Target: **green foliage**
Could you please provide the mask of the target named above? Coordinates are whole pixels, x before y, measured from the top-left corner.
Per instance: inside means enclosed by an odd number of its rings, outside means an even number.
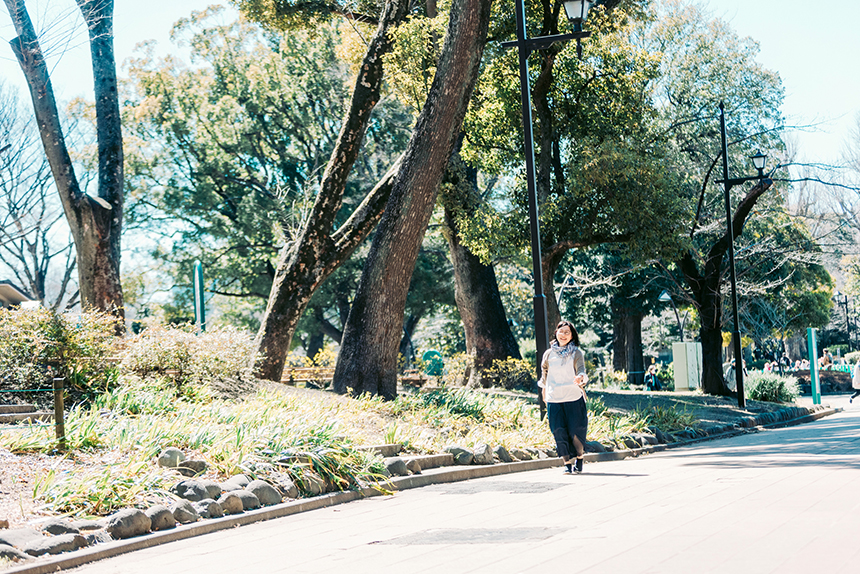
[[[535,385],[535,372],[532,364],[525,360],[512,358],[511,357],[502,360],[496,359],[489,368],[485,370],[484,376],[494,381],[494,386],[498,386],[505,389],[511,390],[516,389],[529,391],[533,389]]]
[[[657,377],[661,384],[664,390],[670,391],[674,391],[674,364],[673,362],[657,370]]]
[[[215,328],[199,334],[192,333],[187,328],[160,326],[156,325],[129,339],[121,356],[121,367],[124,372],[143,377],[152,376],[161,377],[168,376],[181,384],[201,384],[232,380],[247,381],[252,380],[252,369],[247,358],[253,354],[253,338],[249,333],[228,327]]]
[[[0,309],[0,389],[15,390],[51,389],[51,377],[60,376],[67,380],[66,386],[74,399],[89,399],[113,387],[116,382],[117,368],[108,360],[114,352],[118,319],[114,316],[96,311],[89,311],[79,314],[65,313],[59,314],[47,308],[41,307],[34,309]],[[39,400],[34,394],[33,400]]]
[[[638,407],[635,411],[636,416],[646,420],[647,425],[658,428],[662,431],[667,432],[689,428],[696,426],[698,421],[694,414],[685,409],[681,410],[654,405],[647,407]]]
[[[796,377],[790,376],[780,376],[776,373],[770,372],[751,372],[745,383],[745,394],[748,399],[755,400],[782,403],[794,403],[798,397],[800,392]]]

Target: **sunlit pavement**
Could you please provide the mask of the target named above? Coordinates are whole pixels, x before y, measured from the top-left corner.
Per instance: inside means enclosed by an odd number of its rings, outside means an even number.
[[[559,468],[432,486],[328,508],[176,542],[120,556],[72,570],[86,574],[288,572],[445,572],[507,572],[669,573],[857,573],[860,569],[860,406],[849,404],[846,396],[824,396],[823,403],[846,408],[844,412],[807,424],[719,440],[618,462],[587,464],[583,475],[563,476]]]

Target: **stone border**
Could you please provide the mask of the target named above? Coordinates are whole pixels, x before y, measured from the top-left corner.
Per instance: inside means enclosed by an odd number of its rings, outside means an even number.
[[[127,553],[240,526],[273,519],[345,503],[364,498],[382,495],[387,492],[368,487],[361,490],[331,493],[307,499],[292,501],[224,517],[178,526],[172,530],[155,532],[138,537],[101,544],[59,557],[2,571],[3,574],[47,574]],[[415,475],[391,478],[381,487],[395,490],[404,490],[436,484],[455,482],[471,479],[557,467],[563,465],[559,457],[479,466],[467,466],[432,468]],[[840,408],[822,407],[809,414],[792,419],[776,421],[766,421],[768,413],[754,417],[748,417],[743,427],[738,426],[727,432],[669,444],[651,445],[638,448],[599,453],[588,453],[583,458],[588,462],[603,462],[619,460],[720,438],[727,438],[753,431],[791,426],[811,422],[844,410]]]

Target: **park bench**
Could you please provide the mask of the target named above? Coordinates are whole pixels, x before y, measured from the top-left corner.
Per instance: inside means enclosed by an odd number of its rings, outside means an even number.
[[[318,385],[326,385],[332,381],[334,373],[334,367],[285,367],[281,380],[282,383],[294,386],[298,383],[314,383]]]

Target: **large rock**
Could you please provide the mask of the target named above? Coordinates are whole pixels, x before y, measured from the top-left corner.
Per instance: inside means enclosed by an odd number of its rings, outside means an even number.
[[[210,499],[205,499],[192,504],[194,508],[201,518],[221,518],[224,514],[223,510],[220,504],[214,500]]]
[[[519,461],[531,460],[532,456],[524,450],[517,448],[510,449],[510,454]]]
[[[88,546],[92,546],[96,544],[100,544],[109,542],[113,541],[109,533],[104,530],[96,530],[94,531],[89,531],[84,534]]]
[[[52,518],[42,524],[41,529],[42,531],[55,536],[65,534],[79,534],[80,530],[67,521],[56,518]]]
[[[176,521],[182,524],[189,524],[198,521],[200,517],[198,513],[190,501],[186,500],[181,500],[176,503],[172,510],[172,513]]]
[[[133,508],[125,508],[108,517],[105,528],[106,531],[116,540],[129,538],[141,535],[149,532],[151,525],[151,520],[143,511]]]
[[[494,464],[493,450],[490,446],[484,443],[480,443],[473,450],[473,463],[479,465],[487,465]]]
[[[150,518],[151,524],[150,528],[153,532],[175,528],[177,522],[173,514],[170,509],[163,505],[155,505],[144,512]]]
[[[99,520],[76,520],[70,523],[75,528],[80,532],[91,531],[99,530],[104,528],[104,523]]]
[[[299,497],[299,489],[293,481],[287,474],[277,474],[271,475],[274,482],[274,486],[279,490],[283,497],[294,499]]]
[[[36,557],[48,554],[53,555],[76,550],[87,546],[88,544],[85,538],[79,534],[62,534],[62,535],[46,537],[40,540],[35,540],[31,542],[23,549],[25,553]]]
[[[444,450],[448,453],[453,454],[455,465],[470,465],[474,458],[474,453],[468,448],[457,446],[447,446]]]
[[[598,441],[586,441],[584,446],[584,450],[588,452],[598,452],[598,453],[607,451],[603,444]]]
[[[206,489],[207,493],[207,498],[211,499],[216,500],[221,496],[222,490],[221,485],[214,480],[206,479],[201,479],[197,481]]]
[[[173,487],[171,491],[181,498],[192,502],[196,502],[207,498],[211,498],[208,490],[202,481],[194,480],[182,480]]]
[[[247,476],[243,474],[238,474],[240,475],[235,475],[229,478],[220,485],[223,491],[231,491],[244,489],[251,481]]]
[[[217,501],[224,513],[229,515],[242,513],[244,508],[241,498],[233,491],[222,493]]]
[[[260,502],[258,498],[252,492],[245,490],[239,490],[235,491],[230,492],[237,496],[241,500],[242,504],[244,510],[248,510],[255,509],[260,507]]]
[[[183,452],[176,447],[168,447],[162,451],[157,460],[157,464],[162,467],[169,468],[174,468],[187,459]]]
[[[410,473],[404,460],[399,457],[390,457],[384,459],[384,465],[390,476],[408,476]]]
[[[498,446],[493,449],[494,455],[498,458],[500,462],[505,463],[510,463],[514,461],[510,454],[504,446]]]
[[[244,489],[254,494],[257,498],[261,506],[269,506],[281,503],[282,497],[279,491],[266,481],[260,480],[254,480]]]
[[[325,493],[326,489],[326,483],[319,475],[311,471],[306,471],[302,477],[302,488],[308,495],[315,496]]]
[[[0,559],[4,560],[13,561],[22,561],[26,560],[30,558],[30,556],[12,546],[5,544],[0,544]]]
[[[199,460],[185,460],[174,469],[184,476],[193,477],[200,475],[208,470],[208,465],[205,461]]]
[[[32,541],[40,539],[45,537],[41,533],[33,529],[27,528],[19,528],[15,529],[5,530],[0,531],[0,544],[5,544],[22,550],[28,544]]]
[[[422,470],[420,463],[417,459],[409,459],[406,463],[407,470],[413,474],[421,474]]]

